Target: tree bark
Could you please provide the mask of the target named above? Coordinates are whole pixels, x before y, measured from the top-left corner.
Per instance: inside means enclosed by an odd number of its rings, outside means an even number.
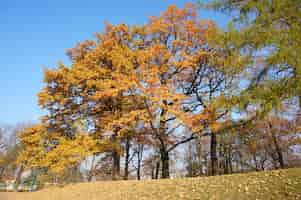
[[[269,121],[270,134],[271,132],[272,139],[275,146],[276,152],[278,156],[278,159],[280,167],[281,168],[283,169],[285,167],[283,157],[282,151],[280,146],[278,142],[278,140],[275,134],[272,130],[272,125]]]
[[[162,169],[161,174],[163,179],[168,178],[170,177],[169,170],[169,153],[166,151],[161,149],[160,153],[161,155]]]
[[[213,176],[216,175],[217,169],[217,141],[216,134],[212,132],[211,135],[211,140],[210,151],[211,167],[211,173],[209,173]]]
[[[232,158],[232,150],[231,145],[228,150],[228,157],[227,155],[228,159],[227,162],[228,160],[229,173],[232,174],[233,173]]]
[[[138,160],[137,169],[137,180],[141,180],[141,164],[140,160]]]
[[[128,138],[126,139],[125,150],[125,161],[124,176],[124,180],[128,180],[129,170],[129,164],[130,152],[130,148],[131,144],[130,143],[130,139]]]
[[[160,165],[160,161],[158,161],[156,162],[155,173],[155,177],[153,178],[158,179],[159,177]]]
[[[281,168],[283,169],[285,167],[283,157],[282,151],[280,147],[276,136],[274,136],[276,135],[272,133],[272,136],[275,147],[278,157],[278,159],[280,167]]]
[[[141,178],[141,166],[143,155],[144,146],[143,144],[139,144],[138,146],[137,159],[138,157],[137,162],[137,180],[140,180]]]
[[[113,151],[112,154],[113,159],[112,174],[112,178],[113,180],[117,180],[120,176],[120,156],[118,152],[117,151]]]

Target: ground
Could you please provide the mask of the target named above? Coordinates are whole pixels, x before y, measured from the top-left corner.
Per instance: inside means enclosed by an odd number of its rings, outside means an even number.
[[[146,199],[157,200],[155,199],[164,200],[200,199],[217,200],[242,200],[246,199],[259,200],[284,200],[294,199],[301,200],[301,168],[294,168],[296,169],[278,170],[274,171],[242,174],[238,174],[210,177],[191,178],[167,180],[131,181],[114,181],[72,184],[61,187],[56,187],[46,188],[36,192],[29,193],[0,193],[0,200],[116,200],[142,200]]]

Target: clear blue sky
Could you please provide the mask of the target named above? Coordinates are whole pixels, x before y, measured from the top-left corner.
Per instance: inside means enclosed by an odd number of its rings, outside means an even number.
[[[114,23],[141,24],[146,22],[149,16],[156,15],[165,10],[168,5],[175,4],[182,6],[189,1],[181,0],[129,0],[125,1],[109,0],[0,0],[0,98],[0,123],[14,124],[18,122],[36,121],[44,112],[38,107],[36,95],[43,86],[43,68],[48,67],[55,67],[58,61],[68,62],[65,52],[67,48],[73,47],[76,43],[85,39],[89,39],[93,37],[93,33],[103,31],[103,21]],[[207,19],[209,18],[214,20],[221,26],[226,25],[226,18],[210,12],[200,11],[200,16]]]

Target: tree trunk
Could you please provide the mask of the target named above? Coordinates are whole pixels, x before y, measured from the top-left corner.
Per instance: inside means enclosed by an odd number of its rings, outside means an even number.
[[[18,187],[21,182],[21,176],[23,172],[23,165],[19,165],[21,166],[19,167],[15,178],[15,189],[17,192],[18,188]]]
[[[155,168],[152,164],[151,173],[151,179],[155,179]]]
[[[112,174],[112,178],[113,180],[117,180],[120,176],[120,156],[118,152],[117,151],[113,151],[112,153],[113,161]]]
[[[217,169],[217,141],[216,134],[212,132],[211,137],[210,153],[211,165],[211,174],[212,176],[216,175]]]
[[[1,180],[4,173],[4,169],[6,169],[4,167],[0,167],[0,180]]]
[[[158,161],[156,162],[155,173],[155,179],[158,179],[159,177],[160,165],[160,161]]]
[[[129,170],[129,161],[130,153],[130,149],[131,143],[130,145],[130,140],[128,137],[126,140],[125,149],[125,153],[126,153],[125,157],[125,161],[124,176],[124,180],[128,180]]]
[[[256,152],[254,152],[253,155],[253,160],[255,165],[255,169],[256,171],[260,171],[260,167],[258,165],[257,157],[256,156]]]
[[[138,150],[137,159],[138,157],[137,162],[137,180],[140,180],[141,178],[141,166],[143,155],[144,146],[143,144],[139,144],[138,146]]]
[[[168,178],[170,177],[169,170],[169,153],[166,151],[161,149],[160,155],[161,154],[162,170],[161,174],[163,179]]]
[[[92,158],[90,169],[87,176],[87,181],[90,182],[91,182],[93,177],[95,174],[94,175],[95,171],[95,155],[93,155]]]
[[[166,115],[166,110],[164,109],[162,109],[160,115],[159,133],[160,149],[160,157],[162,165],[161,178],[169,178],[169,153],[166,148],[165,143],[165,137],[164,137],[166,133],[166,123],[165,119]],[[167,101],[165,100],[163,100],[163,104],[166,105],[167,105]]]
[[[222,171],[221,171],[223,168],[223,173],[226,174],[228,174],[227,155],[227,148],[225,143],[223,144],[221,144],[219,150],[219,154],[221,161],[220,160],[220,165],[219,170],[220,168],[220,174],[222,174]]]
[[[227,158],[228,156],[228,161],[229,173],[232,174],[233,173],[232,160],[232,147],[230,146],[228,150],[228,154]]]
[[[272,125],[269,121],[269,126],[271,135],[273,140],[273,142],[275,146],[276,152],[278,156],[278,160],[280,165],[280,168],[284,169],[283,168],[285,167],[283,157],[282,151],[280,145],[279,146],[278,140],[276,136],[272,130]]]
[[[137,180],[141,180],[141,171],[140,173],[141,169],[141,164],[140,160],[138,160],[137,169]]]
[[[285,167],[283,157],[282,151],[280,147],[276,136],[274,136],[276,135],[272,133],[272,136],[276,151],[278,156],[278,160],[280,165],[281,166],[279,167],[283,169]]]
[[[92,181],[93,175],[91,174],[89,174],[87,178],[87,181],[90,182]]]
[[[226,144],[224,144],[224,149],[223,156],[225,169],[224,172],[225,174],[229,174],[229,170],[228,159],[228,145]]]

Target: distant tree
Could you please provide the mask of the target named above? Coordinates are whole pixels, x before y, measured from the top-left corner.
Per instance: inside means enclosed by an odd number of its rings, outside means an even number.
[[[4,134],[1,128],[0,129],[0,152],[3,152],[6,146],[4,138]]]
[[[7,179],[11,179],[15,178],[16,171],[19,167],[19,166],[17,162],[17,158],[22,148],[22,147],[17,139],[17,133],[22,130],[26,127],[30,125],[30,123],[20,123],[11,126],[7,125],[3,125],[0,129],[0,138],[1,136],[0,142],[1,140],[2,147],[0,151],[1,156],[0,160],[0,166],[2,174],[2,176],[6,178]]]
[[[0,179],[1,181],[2,177],[5,167],[4,166],[5,162],[4,158],[5,159],[4,157],[5,153],[4,151],[6,146],[5,143],[3,136],[4,135],[2,130],[0,127]]]

